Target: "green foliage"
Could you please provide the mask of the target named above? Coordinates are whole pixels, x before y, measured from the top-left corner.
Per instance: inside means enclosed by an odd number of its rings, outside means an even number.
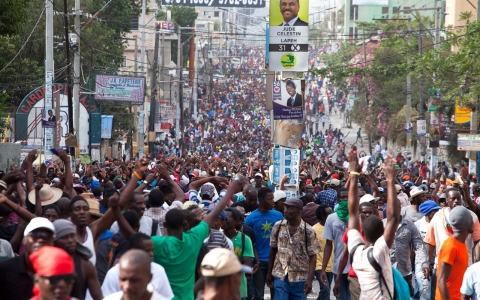
[[[23,0],[2,0],[0,3],[0,36],[5,35],[14,35],[20,32],[25,20],[26,14],[25,5]]]
[[[172,20],[175,24],[176,28],[181,27],[192,27],[198,15],[193,7],[181,6],[169,6],[168,9],[171,10],[171,16]],[[181,41],[184,46],[182,50],[183,60],[184,66],[188,60],[188,56],[190,47],[190,43],[185,43],[192,35],[186,30],[182,31]],[[172,41],[171,56],[172,61],[177,62],[177,56],[178,42],[176,41]],[[156,17],[163,16],[164,12],[162,12]]]

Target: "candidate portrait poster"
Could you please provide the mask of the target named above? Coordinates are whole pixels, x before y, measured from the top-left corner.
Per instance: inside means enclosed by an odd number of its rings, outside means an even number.
[[[272,92],[273,101],[274,119],[275,120],[303,119],[303,113],[304,101],[303,92],[304,82],[301,80],[289,80],[283,81],[277,80],[273,81]]]

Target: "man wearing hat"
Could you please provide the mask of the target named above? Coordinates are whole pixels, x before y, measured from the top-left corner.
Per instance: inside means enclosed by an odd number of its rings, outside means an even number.
[[[461,299],[460,288],[462,284],[463,276],[469,264],[468,245],[466,241],[468,236],[473,232],[473,219],[470,211],[460,205],[452,209],[449,213],[449,219],[453,232],[452,236],[446,239],[440,248],[437,259],[438,259],[437,276],[438,278],[436,290],[436,299]]]
[[[254,185],[257,190],[261,188],[262,187],[268,187],[268,184],[263,180],[264,176],[260,173],[256,173],[254,176],[255,185]]]
[[[410,205],[409,198],[407,194],[403,191],[401,186],[399,184],[395,184],[395,189],[397,194],[397,198],[400,203],[401,207],[405,207]]]
[[[297,299],[306,299],[306,295],[311,292],[316,263],[316,254],[322,251],[313,228],[302,220],[300,216],[303,208],[303,202],[297,198],[291,198],[285,202],[285,220],[279,221],[275,224],[271,232],[270,245],[269,267],[266,282],[269,287],[275,287],[275,295],[282,295],[282,298]]]
[[[317,204],[326,204],[332,208],[332,210],[334,209],[336,204],[337,198],[337,192],[339,188],[340,184],[340,180],[336,179],[331,179],[330,181],[326,183],[324,188],[329,188],[320,192],[315,196],[314,201]]]
[[[281,190],[278,190],[274,192],[274,209],[278,211],[283,215],[284,213],[284,206],[286,199],[286,194],[285,192]]]
[[[431,200],[428,200],[420,205],[419,210],[425,216],[420,219],[414,223],[420,233],[423,242],[425,237],[428,225],[433,217],[441,208],[436,202]],[[417,288],[420,294],[420,299],[430,299],[431,287],[430,280],[425,277],[422,268],[421,264],[417,260],[415,267],[415,273],[417,285]],[[429,264],[432,265],[434,264],[434,258],[429,260]]]
[[[446,201],[446,206],[439,210],[432,218],[428,227],[424,240],[427,245],[428,258],[433,256],[435,250],[436,252],[435,269],[437,269],[439,264],[439,252],[444,242],[449,238],[453,236],[454,232],[452,227],[451,212],[456,207],[462,206],[462,198],[460,192],[454,188],[448,188],[445,192],[447,196]],[[478,243],[480,240],[480,224],[476,215],[471,211],[467,210],[470,214],[473,221],[473,231],[466,237],[466,244],[471,245],[474,243],[475,247],[475,256],[480,258],[480,253]],[[434,271],[432,275],[432,293],[435,289],[434,283],[435,285],[437,281],[438,273]],[[472,247],[468,247],[468,252],[469,262],[473,261]]]
[[[241,264],[235,253],[226,249],[216,248],[206,254],[201,263],[201,272],[205,280],[205,287],[203,295],[203,300],[228,299],[240,299],[240,295],[241,273],[251,273],[252,271],[251,267]]]
[[[35,283],[35,287],[33,290],[34,295],[31,300],[49,299],[64,300],[71,299],[78,299],[69,297],[74,284],[77,278],[75,272],[73,259],[63,250],[56,247],[46,246],[28,256],[29,257],[35,272],[34,279]]]
[[[413,187],[410,192],[410,197],[409,199],[411,204],[410,206],[402,207],[401,212],[402,219],[405,219],[409,221],[414,223],[423,217],[423,215],[419,210],[419,206],[425,201],[426,197],[425,198],[426,191],[419,187]]]
[[[34,272],[32,264],[29,258],[31,254],[45,246],[53,246],[55,233],[54,225],[47,218],[38,217],[32,219],[29,224],[25,227],[24,233],[25,253],[19,256],[6,260],[0,261],[0,283],[1,299],[9,300],[30,299],[33,295],[32,290],[34,283],[31,276]],[[20,226],[17,230],[21,230]]]

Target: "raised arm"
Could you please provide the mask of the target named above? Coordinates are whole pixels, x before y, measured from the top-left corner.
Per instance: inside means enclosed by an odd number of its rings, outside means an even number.
[[[64,164],[64,175],[65,179],[64,184],[64,192],[71,196],[72,197],[76,195],[72,195],[73,187],[73,179],[71,167],[70,163],[70,159],[67,154],[65,150],[59,150],[58,153],[60,158]]]
[[[400,219],[400,206],[397,200],[396,192],[395,187],[395,176],[394,161],[393,157],[389,154],[384,164],[384,169],[387,179],[387,221],[384,232],[384,238],[389,248],[391,248],[393,244]]]
[[[157,169],[161,177],[167,181],[167,182],[171,187],[175,195],[175,200],[183,202],[185,201],[185,194],[178,184],[176,184],[174,180],[171,178],[168,170],[165,164],[157,164]]]
[[[26,194],[28,195],[34,188],[34,181],[33,168],[33,164],[35,161],[37,157],[37,151],[38,150],[34,149],[28,153],[27,160],[27,164],[26,183]]]
[[[31,219],[35,218],[35,215],[34,215],[24,208],[23,208],[17,204],[10,200],[5,196],[0,194],[0,203],[4,203],[9,207],[13,210],[12,211],[16,213],[17,215],[28,223]]]
[[[360,230],[359,213],[359,208],[358,189],[357,187],[358,183],[358,179],[362,168],[358,161],[357,151],[352,149],[348,154],[348,161],[350,165],[350,169],[351,171],[349,175],[348,202],[349,217],[348,220],[348,228],[353,229]]]

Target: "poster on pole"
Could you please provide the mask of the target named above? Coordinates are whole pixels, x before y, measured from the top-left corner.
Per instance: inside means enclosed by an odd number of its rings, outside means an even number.
[[[290,179],[284,185],[298,185],[298,181],[300,168],[300,150],[296,149],[278,148],[273,148],[273,183],[279,185],[281,180],[283,176],[287,175]]]
[[[427,130],[426,132],[427,127],[426,124],[426,120],[417,120],[417,136],[426,136]]]
[[[478,134],[458,134],[457,143],[457,150],[462,151],[480,151],[480,135]]]
[[[95,75],[95,100],[123,101],[128,102],[136,103],[140,104],[144,102],[145,84],[145,77],[132,77],[124,76],[102,75]]]
[[[431,148],[435,148],[440,146],[440,126],[439,119],[438,115],[436,115],[432,113],[431,116],[430,120],[429,135],[429,147]]]
[[[287,80],[286,82],[278,80],[273,81],[272,93],[273,99],[274,120],[302,119],[303,119],[303,112],[304,100],[302,91],[302,87],[305,83],[300,80]]]
[[[270,0],[269,28],[268,61],[270,71],[292,71],[303,72],[308,71],[308,44],[309,29],[308,24],[309,0],[298,0],[294,1],[288,0]]]
[[[162,5],[178,6],[199,7],[208,7],[237,8],[261,8],[266,6],[266,0],[161,0]]]
[[[450,129],[453,123],[453,118],[450,116],[444,114],[440,114],[439,116],[440,126],[440,143],[438,143],[442,146],[450,145],[450,136],[451,132]]]
[[[436,88],[430,88],[429,90],[428,101],[428,105],[427,105],[429,113],[430,112],[435,112],[440,104],[441,103],[441,99],[440,90]]]
[[[467,107],[460,107],[458,101],[456,101],[455,108],[454,119],[454,123],[457,124],[465,124],[470,122],[471,114],[471,109]]]
[[[296,148],[300,145],[302,138],[302,134],[304,126],[303,119],[291,119],[287,120],[275,120],[273,137],[272,144],[278,145],[290,148]]]

